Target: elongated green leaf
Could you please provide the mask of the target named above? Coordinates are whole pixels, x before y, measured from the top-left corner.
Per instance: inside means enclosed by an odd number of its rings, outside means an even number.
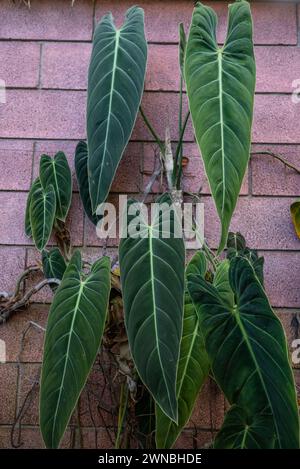
[[[185,301],[183,329],[180,351],[180,356],[178,369],[177,382],[178,414],[178,425],[166,416],[157,405],[156,408],[156,440],[157,448],[171,448],[176,441],[182,430],[190,418],[198,395],[208,375],[209,369],[209,361],[204,346],[204,341],[199,326],[199,322],[197,313],[188,294],[186,294]]]
[[[51,278],[55,278],[59,280],[62,280],[65,271],[67,266],[64,258],[58,248],[54,248],[49,251],[44,250],[42,253],[42,258],[43,270],[45,277],[49,279]],[[57,285],[50,285],[50,286],[54,292],[57,288]]]
[[[37,189],[41,188],[40,178],[36,178],[32,185],[29,193],[27,199],[25,217],[25,233],[27,237],[31,237],[32,235],[32,231],[30,221],[30,208],[32,196],[33,192]]]
[[[56,209],[56,198],[54,188],[51,184],[45,191],[42,187],[36,189],[32,194],[30,204],[30,223],[34,242],[37,248],[41,251],[44,249],[50,237],[55,217]]]
[[[249,4],[243,0],[229,5],[229,20],[227,36],[224,46],[219,48],[216,38],[217,17],[212,9],[199,3],[194,10],[187,46],[185,60],[185,76],[190,107],[196,138],[200,148],[205,168],[222,227],[219,252],[225,247],[229,225],[236,203],[249,158],[254,95],[255,81],[255,64],[252,37],[252,22]]]
[[[208,283],[199,275],[192,274],[188,276],[188,289],[199,316],[201,329],[204,335],[206,348],[211,364],[214,377],[230,403],[235,404],[247,410],[248,415],[255,416],[264,412],[268,407],[271,411],[279,448],[299,448],[299,421],[294,380],[288,357],[287,343],[281,323],[272,310],[261,284],[249,260],[238,255],[230,261],[229,277],[230,285],[236,297],[236,304],[231,308],[223,300],[216,287]]]
[[[246,411],[240,407],[233,405],[227,413],[222,427],[216,438],[214,445],[215,448],[226,449],[270,449],[274,448],[275,439],[274,436],[275,433],[273,419],[271,412],[264,412],[253,417],[249,417]]]
[[[88,154],[87,145],[85,141],[80,141],[76,147],[75,156],[75,167],[77,180],[79,188],[80,195],[83,205],[85,212],[90,220],[94,225],[97,225],[98,217],[94,215],[92,211],[90,195],[89,191],[88,172]]]
[[[122,288],[124,302],[125,320],[131,352],[140,377],[152,394],[155,400],[164,412],[173,420],[177,419],[176,378],[183,319],[185,252],[184,243],[182,237],[175,238],[174,234],[182,229],[177,218],[172,210],[170,197],[167,193],[157,201],[161,211],[157,209],[150,226],[141,213],[138,236],[128,236],[123,238],[120,243],[119,254]],[[128,230],[135,219],[135,214],[128,213]],[[134,201],[128,201],[128,212],[133,208]],[[164,221],[171,219],[169,227],[165,226]]]
[[[56,197],[56,217],[60,220],[65,221],[67,215],[70,207],[72,194],[72,175],[65,154],[62,152],[58,152],[53,159],[47,155],[42,155],[40,161],[40,178],[42,186],[46,190],[51,184],[54,188]]]
[[[45,338],[40,397],[40,425],[44,441],[47,448],[57,448],[61,440],[97,354],[102,337],[106,318],[110,286],[110,260],[106,256],[93,264],[90,274],[86,276],[82,273],[82,263],[80,253],[76,250],[66,270],[61,283],[57,290],[50,310]]]
[[[121,29],[116,29],[111,14],[104,16],[97,27],[94,36],[93,49],[89,68],[88,87],[87,120],[88,154],[88,169],[90,193],[93,213],[95,213],[98,206],[105,201],[109,192],[115,173],[133,129],[140,103],[143,90],[147,56],[147,45],[144,33],[144,13],[142,9],[137,7],[132,7],[127,11],[125,21]]]

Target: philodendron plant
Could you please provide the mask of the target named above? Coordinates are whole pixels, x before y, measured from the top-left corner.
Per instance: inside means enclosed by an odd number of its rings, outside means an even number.
[[[116,29],[111,15],[104,16],[95,30],[88,80],[87,115],[87,142],[81,141],[76,148],[75,165],[80,194],[85,211],[92,224],[101,224],[101,206],[107,199],[116,171],[132,132],[139,109],[145,122],[158,144],[169,189],[155,201],[165,209],[155,211],[150,224],[145,216],[139,223],[139,236],[130,236],[134,201],[129,199],[127,223],[119,248],[119,260],[125,325],[135,376],[142,381],[155,408],[155,439],[157,448],[171,448],[190,418],[199,392],[209,377],[215,381],[229,403],[229,410],[213,444],[217,448],[299,448],[299,423],[295,386],[283,327],[271,307],[264,288],[263,259],[247,246],[241,234],[227,233],[249,159],[256,72],[252,36],[252,20],[249,3],[243,0],[229,5],[228,28],[225,43],[219,48],[216,37],[217,16],[211,8],[200,3],[194,8],[188,40],[180,24],[179,66],[181,71],[179,130],[178,143],[174,156],[168,135],[164,142],[159,139],[140,106],[143,91],[147,57],[143,10],[137,7],[129,8],[122,28]],[[72,191],[70,170],[63,152],[53,158],[41,156],[40,173],[30,191],[26,213],[26,231],[42,254],[45,277],[52,279],[54,296],[49,315],[45,339],[40,392],[40,421],[42,436],[47,447],[55,448],[59,446],[98,352],[106,328],[111,281],[111,266],[109,257],[102,257],[91,266],[82,260],[79,250],[72,253],[70,244],[62,243],[49,251],[45,250],[53,227],[61,242]],[[173,236],[181,225],[172,205],[182,203],[184,195],[181,188],[184,132],[190,115],[221,226],[220,240],[217,255],[204,243],[187,264],[184,238]],[[119,415],[118,448],[126,420],[126,407],[123,403]],[[185,81],[190,111],[182,117],[182,98]],[[168,237],[162,228],[164,214],[170,218]]]

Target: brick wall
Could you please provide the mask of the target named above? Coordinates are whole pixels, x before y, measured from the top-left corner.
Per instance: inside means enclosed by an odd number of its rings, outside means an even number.
[[[74,149],[78,140],[85,137],[85,109],[87,74],[94,20],[111,9],[119,23],[131,1],[125,0],[77,1],[72,9],[69,1],[32,0],[31,9],[0,0],[0,79],[5,80],[7,88],[7,103],[0,106],[0,290],[11,290],[19,273],[38,258],[36,252],[24,234],[23,223],[26,198],[30,185],[38,170],[39,155],[44,152],[52,155],[59,150],[65,151],[73,169]],[[300,318],[297,314],[300,303],[300,242],[295,236],[289,214],[289,206],[300,193],[300,176],[269,157],[256,155],[251,161],[236,213],[232,222],[232,229],[242,231],[251,247],[257,248],[265,257],[265,283],[272,303],[283,322],[290,343],[298,334]],[[293,104],[291,97],[293,80],[300,79],[300,44],[298,40],[300,8],[295,2],[257,2],[252,2],[255,31],[255,50],[258,68],[253,136],[253,151],[271,150],[282,154],[292,163],[300,167],[300,104]],[[145,8],[147,37],[149,42],[149,58],[143,105],[157,130],[163,135],[165,126],[170,125],[172,137],[176,138],[179,76],[177,62],[177,25],[181,20],[188,26],[194,2],[181,0],[140,0],[139,4]],[[36,295],[36,303],[26,311],[18,314],[0,329],[0,338],[7,342],[7,363],[0,365],[1,380],[0,393],[0,447],[10,447],[11,426],[23,403],[27,391],[36,380],[42,353],[42,332],[32,327],[26,335],[21,356],[19,352],[22,335],[31,320],[43,326],[46,322],[50,292],[44,292]],[[138,193],[144,189],[153,168],[153,145],[140,117],[114,183],[112,199],[120,192]],[[214,430],[220,427],[224,411],[224,400],[213,384],[208,383],[201,395],[190,425],[177,444],[181,447],[201,447],[211,440]],[[196,192],[202,184],[205,204],[206,237],[214,248],[218,239],[219,228],[190,123],[186,135],[185,155],[189,157],[189,165],[185,168],[184,187]],[[84,216],[76,185],[69,220],[73,245],[82,246],[87,257],[95,258],[100,252],[94,228]],[[21,444],[25,447],[41,447],[42,443],[37,425],[37,390],[35,388],[22,422]],[[95,427],[82,409],[84,447],[93,447],[98,444],[110,445],[98,419]],[[220,16],[219,41],[223,39],[225,31],[227,2],[206,2],[213,5]],[[68,432],[63,445],[69,446],[70,436]],[[14,442],[18,443],[18,432],[14,432]],[[299,370],[295,372],[300,383]]]

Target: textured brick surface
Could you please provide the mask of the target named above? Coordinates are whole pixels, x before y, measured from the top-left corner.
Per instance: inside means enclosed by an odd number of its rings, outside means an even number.
[[[285,249],[299,250],[299,241],[295,235],[293,226],[290,217],[289,207],[294,200],[288,197],[280,198],[255,198],[241,197],[238,202],[237,207],[232,219],[230,230],[242,232],[246,239],[249,246],[253,248],[259,249],[287,250]],[[220,231],[220,226],[216,216],[214,207],[210,198],[203,198],[205,214],[205,235],[213,247],[217,246],[218,238]],[[281,272],[277,273],[281,278]]]
[[[16,405],[15,396],[15,392],[11,391],[16,389],[17,379],[17,368],[16,364],[7,363],[3,364],[0,364],[0,374],[1,378],[0,395],[0,401],[2,404],[0,407],[0,420],[1,424],[6,424],[13,423],[15,415],[15,403]]]
[[[20,245],[21,244],[31,244],[31,240],[26,237],[24,231],[24,217],[27,197],[27,193],[15,192],[10,193],[8,192],[0,192],[0,218],[2,223],[2,227],[0,231],[0,244]]]
[[[41,81],[44,88],[81,89],[87,89],[87,74],[88,66],[91,50],[91,44],[83,43],[46,43],[43,47],[43,56]]]
[[[295,286],[295,279],[299,278],[300,272],[300,252],[262,252],[265,258],[265,283],[266,289],[271,301],[272,305],[278,307],[284,307],[299,308],[300,300],[300,292]]]
[[[256,3],[251,4],[253,13],[255,26],[254,38],[256,43],[261,44],[297,44],[296,10],[295,5],[283,3],[270,5],[268,2]],[[183,1],[179,0],[175,2],[170,0],[165,1],[155,0],[157,1],[140,0],[139,5],[145,9],[145,19],[147,39],[152,42],[178,42],[178,23],[182,21],[187,29],[189,25],[193,7],[193,3],[188,0]],[[98,0],[97,4],[96,13],[97,20],[108,11],[112,11],[115,17],[117,25],[122,24],[125,10],[133,4],[129,0],[118,2],[112,2],[109,0]],[[217,2],[205,2],[214,8],[219,16],[219,29],[218,40],[223,42],[226,30],[227,14],[227,2]]]
[[[4,80],[7,87],[37,87],[39,80],[40,45],[36,43],[8,42],[1,42],[0,47],[1,79]],[[2,29],[2,20],[1,22],[1,31]]]
[[[254,155],[251,160],[252,176],[252,193],[255,195],[274,195],[299,196],[300,194],[299,179],[300,177],[298,173],[282,164],[281,162],[268,155]],[[255,152],[266,151],[270,151],[282,157],[288,162],[300,169],[300,146],[296,145],[284,146],[286,145],[253,145],[252,150]]]
[[[28,141],[0,140],[0,190],[29,190],[31,182],[31,176],[33,152],[33,142]]]
[[[68,40],[91,40],[92,35],[93,15],[93,7],[92,2],[86,1],[78,1],[71,9],[69,3],[62,0],[51,2],[47,0],[42,0],[38,2],[32,2],[30,9],[21,2],[18,8],[11,2],[4,0],[0,5],[1,28],[0,33],[0,38],[9,39],[35,39]]]
[[[27,90],[7,90],[7,103],[0,106],[0,121],[2,137],[17,138],[25,137],[59,139],[80,139],[85,137],[85,93],[81,92],[74,92]]]
[[[15,285],[15,281],[16,277],[20,275],[24,269],[25,265],[25,249],[20,247],[8,247],[0,246],[0,263],[1,267],[0,276],[0,280],[1,290],[4,290],[10,293],[14,292]]]

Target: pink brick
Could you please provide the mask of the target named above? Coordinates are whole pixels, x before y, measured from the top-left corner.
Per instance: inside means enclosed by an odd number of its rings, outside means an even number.
[[[66,221],[66,226],[70,232],[71,238],[71,242],[73,246],[82,246],[83,242],[83,207],[80,199],[79,194],[73,194],[71,207]]]
[[[0,215],[2,226],[0,233],[0,244],[18,245],[27,244],[31,244],[31,241],[25,236],[24,229],[24,221],[27,193],[13,192],[0,192]]]
[[[116,227],[116,237],[114,237],[114,229],[115,225],[110,229],[109,238],[107,242],[103,239],[101,239],[97,236],[95,224],[94,226],[88,218],[89,217],[85,217],[85,226],[84,245],[92,247],[95,246],[103,246],[106,244],[107,247],[113,247],[118,246],[119,228],[119,196],[115,194],[110,194],[106,202],[113,204],[116,210],[116,216],[118,220]]]
[[[11,39],[23,39],[80,40],[91,40],[92,35],[93,17],[93,6],[92,2],[76,2],[72,8],[70,3],[63,0],[58,0],[54,2],[50,2],[46,0],[42,0],[37,2],[31,2],[31,7],[30,9],[21,2],[18,6],[10,2],[1,2],[0,7],[1,27],[0,38]]]
[[[180,82],[180,77],[178,59],[178,49],[177,45],[167,45],[149,44],[147,70],[145,82],[145,90],[166,91],[175,91],[179,90]]]
[[[299,133],[300,105],[292,102],[291,96],[287,95],[257,95],[255,98],[255,103],[254,122],[252,139],[253,143],[299,143]]]
[[[297,44],[296,6],[292,4],[261,2],[251,4],[254,21],[254,39],[257,44]],[[139,5],[144,8],[145,12],[146,33],[148,41],[153,42],[178,42],[178,23],[184,22],[186,29],[189,27],[193,6],[191,1],[178,0],[174,6],[174,1],[168,0],[163,2],[159,1],[154,1],[140,0]],[[111,10],[114,15],[118,25],[122,24],[126,9],[133,4],[128,0],[116,3],[112,8],[111,0],[102,0],[97,3],[96,14],[97,21],[104,14]],[[218,37],[219,41],[223,41],[225,36],[227,20],[227,4],[230,2],[208,2],[208,4],[214,8],[219,17],[219,30]]]
[[[0,400],[2,404],[0,407],[0,420],[1,424],[8,424],[14,422],[15,413],[16,397],[17,373],[17,368],[16,364],[7,363],[3,364],[1,362],[0,367],[1,384],[0,391]]]
[[[284,165],[279,161],[270,156],[262,155],[255,155],[251,157],[252,179],[252,193],[255,195],[282,195],[299,197],[300,193],[299,180],[299,174]],[[273,153],[281,155],[284,159],[300,169],[300,146],[294,145],[285,146],[283,145],[253,145],[252,151],[272,151]]]
[[[179,95],[174,93],[150,93],[145,92],[142,101],[142,106],[148,119],[161,139],[164,139],[166,126],[169,126],[172,140],[178,140],[178,123]],[[138,115],[136,125],[132,137],[133,140],[141,140],[152,141],[154,140],[145,125],[140,115]],[[185,141],[194,141],[191,119],[189,119],[185,134]],[[183,115],[185,116],[187,109],[187,99],[184,95]]]
[[[2,137],[16,137],[20,138],[24,137],[28,138],[79,139],[85,137],[85,117],[86,95],[84,92],[70,92],[38,90],[8,90],[6,104],[0,106],[0,122]]]
[[[16,313],[5,323],[1,325],[0,334],[0,338],[6,342],[6,357],[7,361],[17,362],[20,352],[20,348],[23,332],[29,325],[29,321],[32,321],[45,328],[48,314],[48,306],[42,305],[32,305],[29,307]],[[32,325],[26,334],[23,345],[23,351],[21,357],[21,361],[28,362],[40,362],[42,358],[44,335],[43,331],[33,326]],[[32,301],[36,301],[36,296],[32,297]]]
[[[28,141],[0,140],[0,190],[27,190],[30,188],[31,180],[31,173],[33,153],[33,142]]]
[[[300,77],[300,49],[297,47],[275,46],[256,46],[255,50],[257,73],[256,92],[284,92],[291,93],[294,89],[292,86],[293,81]],[[167,45],[149,44],[147,71],[145,85],[145,90],[164,91],[179,91],[180,76],[178,62],[178,49],[177,45]]]
[[[197,144],[193,143],[185,143],[183,149],[183,156],[188,159],[187,165],[183,169],[183,190],[189,192],[198,193],[201,188],[201,194],[210,194],[210,188],[206,177],[202,160]],[[155,145],[146,143],[144,145],[143,183],[144,190],[149,182],[154,171],[156,158],[155,155],[156,150]],[[248,173],[246,173],[240,194],[244,195],[248,194]],[[162,189],[161,184],[161,179],[159,176],[152,188],[152,192],[161,192]],[[176,145],[173,148],[173,155],[176,151]],[[166,187],[164,184],[163,187],[166,191]]]
[[[290,206],[294,199],[285,197],[283,198],[261,198],[257,197],[253,198],[244,197],[240,197],[236,210],[232,219],[230,231],[240,231],[245,237],[249,247],[257,249],[283,249],[299,250],[300,245],[299,241],[296,235],[290,217]],[[216,247],[219,240],[220,225],[217,219],[214,207],[210,198],[203,197],[201,201],[204,202],[205,218],[205,235],[209,243],[212,247]]]
[[[140,168],[142,163],[143,149],[143,145],[140,143],[135,143],[131,142],[126,149],[116,173],[111,189],[111,192],[124,193],[136,193],[140,191],[141,187],[141,177],[142,179]]]
[[[265,284],[267,292],[274,307],[284,307],[299,308],[300,304],[300,292],[298,288],[295,288],[295,284],[300,275],[300,252],[260,252],[265,258]]]
[[[40,45],[37,43],[15,42],[0,42],[1,79],[5,81],[6,87],[34,87],[38,86],[39,76]]]
[[[47,285],[38,292],[32,297],[32,301],[36,303],[43,303],[48,304],[52,302],[53,298],[53,293],[50,287]],[[41,253],[34,247],[32,248],[27,248],[27,258],[26,267],[28,267],[41,264]],[[43,275],[42,271],[39,271],[30,276],[26,282],[26,290],[37,284],[44,279],[44,275]],[[52,238],[49,244],[54,244],[54,239]],[[48,306],[43,307],[47,308]]]
[[[272,46],[272,47],[257,46],[255,49],[256,62],[257,68],[257,74],[256,91],[261,92],[281,92],[292,93],[296,87],[292,87],[293,81],[300,78],[300,49],[297,47]]]
[[[53,157],[57,152],[62,151],[64,152],[67,158],[73,177],[73,190],[78,191],[77,180],[76,180],[74,160],[75,156],[75,151],[78,141],[64,141],[37,141],[35,144],[34,156],[33,175],[33,179],[37,177],[39,173],[40,158],[42,154],[47,154]]]
[[[91,44],[85,43],[44,43],[43,48],[42,75],[41,81],[43,88],[80,89],[86,90],[87,86],[88,66],[91,52]]]
[[[12,294],[15,288],[16,282],[17,277],[21,274],[25,267],[25,248],[9,247],[0,246],[0,263],[1,267],[0,278],[0,291],[6,291]]]

